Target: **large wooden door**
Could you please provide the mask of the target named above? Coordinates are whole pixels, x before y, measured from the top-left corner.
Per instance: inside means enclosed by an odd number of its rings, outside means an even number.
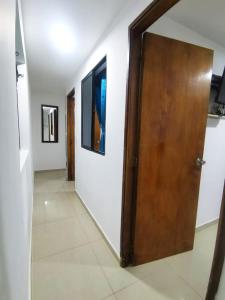
[[[133,258],[134,264],[140,264],[189,250],[193,248],[201,170],[207,115],[213,57],[213,51],[190,44],[153,34],[147,33],[144,35],[143,54],[143,74],[141,86],[141,108],[137,187],[136,215],[134,233]]]
[[[68,180],[71,181],[75,180],[75,135],[74,137],[75,130],[75,126],[74,117],[75,107],[74,90],[68,95],[67,100],[67,166],[68,176]]]

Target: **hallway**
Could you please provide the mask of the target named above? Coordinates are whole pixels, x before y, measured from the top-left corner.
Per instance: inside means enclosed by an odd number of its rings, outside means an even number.
[[[194,300],[204,299],[212,259],[213,247],[215,240],[217,225],[213,225],[196,233],[195,251],[186,253],[162,260],[136,267],[125,269],[120,268],[118,261],[112,253],[107,244],[74,191],[74,182],[65,182],[66,172],[62,171],[48,171],[36,173],[35,177],[32,256],[32,300],[100,300],[104,299],[113,300],[167,300],[171,299]]]
[[[0,4],[1,29],[0,34],[1,48],[0,115],[1,157],[0,192],[0,300],[205,300],[207,290],[214,300],[225,300],[225,240],[225,135],[225,1],[133,0],[51,0],[2,0]],[[168,47],[146,42],[147,36],[168,41]],[[70,174],[73,182],[67,182],[67,168]],[[167,257],[192,248],[194,241],[194,250]]]

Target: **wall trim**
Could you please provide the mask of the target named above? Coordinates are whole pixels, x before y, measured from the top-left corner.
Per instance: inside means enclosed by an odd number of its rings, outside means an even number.
[[[116,250],[107,236],[107,235],[100,224],[99,223],[96,219],[95,217],[87,206],[79,193],[75,187],[75,193],[78,197],[88,214],[91,218],[97,227],[103,238],[105,242],[106,242],[110,249],[113,255],[120,264],[121,259],[119,254]]]
[[[214,218],[216,219],[213,219],[207,222],[197,226],[196,228],[196,232],[198,232],[208,228],[209,227],[213,225],[215,225],[219,222],[219,218]]]
[[[66,168],[64,169],[65,168],[61,169],[54,169],[40,170],[34,170],[34,173],[41,173],[48,172],[61,171],[65,171],[66,173]]]

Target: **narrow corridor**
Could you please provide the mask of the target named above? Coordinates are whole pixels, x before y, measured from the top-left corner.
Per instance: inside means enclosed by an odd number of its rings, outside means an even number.
[[[112,253],[107,244],[74,191],[74,182],[65,181],[66,175],[65,171],[36,172],[35,181],[33,227],[32,262],[32,300],[99,300],[104,299],[113,300],[166,300],[171,299],[198,300],[203,299],[206,291],[217,227],[216,224],[197,232],[194,251],[178,255],[141,266],[125,269],[120,268],[118,261]]]

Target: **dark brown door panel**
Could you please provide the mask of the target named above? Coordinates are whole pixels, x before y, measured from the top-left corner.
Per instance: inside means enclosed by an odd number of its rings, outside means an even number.
[[[141,86],[141,108],[137,190],[136,216],[134,238],[134,245],[133,262],[137,264],[155,260],[189,250],[193,248],[201,170],[196,162],[198,158],[202,159],[210,88],[213,51],[208,49],[146,32],[144,36],[143,59],[143,76]]]

